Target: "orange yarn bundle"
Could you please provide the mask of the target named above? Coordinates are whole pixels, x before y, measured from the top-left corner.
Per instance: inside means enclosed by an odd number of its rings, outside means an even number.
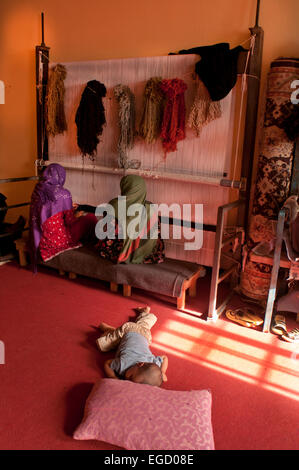
[[[163,118],[161,135],[162,143],[165,153],[172,152],[177,150],[177,142],[185,138],[185,121],[186,111],[184,93],[186,91],[187,87],[183,80],[175,78],[177,79],[168,79],[162,80],[160,86],[166,98],[166,103]]]

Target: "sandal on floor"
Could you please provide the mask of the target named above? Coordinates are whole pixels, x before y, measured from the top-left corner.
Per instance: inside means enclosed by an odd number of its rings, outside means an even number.
[[[250,328],[254,326],[252,322],[245,321],[243,318],[244,314],[244,313],[241,309],[237,309],[235,310],[227,310],[226,313],[226,317],[231,320],[242,325],[243,326]]]
[[[279,314],[278,314],[274,316],[274,320],[272,325],[271,328],[271,332],[275,334],[280,335],[287,334],[286,321],[284,316]]]
[[[289,332],[283,333],[281,337],[284,340],[288,342],[295,343],[299,343],[299,329],[297,328],[295,328]]]
[[[254,311],[248,308],[244,308],[242,309],[244,312],[243,319],[248,322],[253,323],[254,326],[258,326],[262,325],[264,320],[257,315]]]

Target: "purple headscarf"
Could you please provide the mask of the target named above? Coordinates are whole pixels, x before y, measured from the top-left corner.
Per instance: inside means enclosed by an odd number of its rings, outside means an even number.
[[[66,171],[61,165],[53,163],[46,168],[43,174],[42,179],[36,186],[32,194],[30,210],[30,247],[33,257],[34,265],[36,268],[37,252],[42,234],[42,225],[47,219],[58,213],[72,208],[72,197],[70,192],[63,187],[66,177]]]

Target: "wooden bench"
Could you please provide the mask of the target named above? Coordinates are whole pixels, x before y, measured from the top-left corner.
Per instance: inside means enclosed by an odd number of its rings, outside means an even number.
[[[132,288],[138,288],[160,294],[167,295],[176,299],[177,309],[185,309],[186,293],[189,292],[190,297],[196,297],[197,279],[205,276],[206,272],[205,268],[197,264],[184,261],[166,258],[164,262],[160,264],[142,264],[136,265],[118,264],[114,264],[107,260],[101,258],[93,247],[85,246],[78,249],[71,250],[64,252],[47,262],[40,262],[40,264],[56,269],[62,275],[69,272],[69,278],[74,279],[76,275],[80,275],[110,282],[110,289],[113,293],[118,291],[118,286],[122,284],[123,295],[127,297],[131,296]],[[20,266],[27,266],[27,242],[26,237],[15,241],[19,257]]]

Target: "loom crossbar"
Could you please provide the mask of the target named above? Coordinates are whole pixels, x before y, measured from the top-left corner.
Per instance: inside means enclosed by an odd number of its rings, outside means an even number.
[[[199,183],[205,185],[220,186],[231,189],[244,189],[245,185],[245,181],[232,180],[221,177],[202,175],[178,173],[174,172],[167,172],[148,170],[144,169],[140,170],[128,169],[125,170],[120,168],[110,167],[95,165],[77,165],[64,162],[58,162],[66,169],[86,171],[98,173],[119,175],[132,174],[139,175],[145,178],[157,179],[161,179],[194,183]],[[42,163],[46,166],[55,162],[51,160]]]

